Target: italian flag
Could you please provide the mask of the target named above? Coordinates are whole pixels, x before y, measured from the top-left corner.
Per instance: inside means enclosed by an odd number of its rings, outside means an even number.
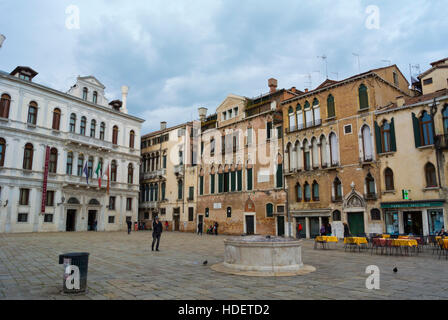
[[[98,178],[98,183],[100,190],[101,188],[101,183],[102,177],[101,172],[102,168],[101,166],[101,162],[98,162],[98,164],[97,168],[95,172]]]

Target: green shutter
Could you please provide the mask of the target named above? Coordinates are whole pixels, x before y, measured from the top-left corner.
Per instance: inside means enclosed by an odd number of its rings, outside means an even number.
[[[366,86],[362,84],[359,88],[359,97],[360,109],[367,109],[369,108],[368,97],[367,87]]]
[[[421,136],[419,119],[416,117],[414,113],[412,113],[412,118],[414,133],[414,137],[416,149],[417,148],[421,146]]]
[[[394,118],[391,119],[390,130],[391,147],[391,151],[393,151],[393,152],[397,151],[396,144],[395,130],[394,125]]]
[[[375,135],[376,145],[377,153],[380,154],[382,153],[382,149],[381,134],[381,130],[377,122],[375,120]]]
[[[202,176],[200,176],[200,195],[203,195],[204,177]]]
[[[266,205],[266,216],[269,217],[273,217],[273,204],[270,204],[270,203]]]
[[[232,172],[231,173],[231,189],[232,193],[234,191],[236,191],[236,172],[234,171]]]
[[[162,201],[165,200],[165,187],[166,187],[165,183],[162,183],[161,190],[161,199]]]
[[[218,189],[219,193],[222,193],[223,191],[223,174],[221,173],[219,174],[218,175],[218,184],[219,188]]]
[[[210,193],[213,194],[215,193],[215,174],[213,174],[212,173],[211,178]]]
[[[247,172],[247,190],[252,190],[252,169],[248,169]]]
[[[281,188],[283,185],[283,179],[282,164],[278,164],[277,168],[277,172],[276,179],[277,177],[276,186],[277,188]]]
[[[240,171],[237,171],[237,176],[238,186],[237,190],[240,191],[242,191],[242,170],[238,170]]]

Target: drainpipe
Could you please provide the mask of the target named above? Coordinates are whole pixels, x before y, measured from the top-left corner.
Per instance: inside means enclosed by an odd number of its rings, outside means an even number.
[[[282,152],[283,164],[282,168],[283,174],[283,191],[285,192],[286,196],[286,208],[287,212],[288,228],[288,236],[292,238],[292,224],[290,215],[289,204],[289,199],[287,190],[286,185],[285,164],[284,139],[286,132],[286,130],[283,134],[284,129],[283,124],[283,120],[282,122],[282,139],[281,137],[282,145]],[[288,163],[288,166],[290,166],[290,163]],[[283,111],[282,113],[282,118],[283,116]]]
[[[434,118],[437,112],[437,109],[436,98],[434,98],[433,103],[430,109],[431,114],[432,124],[433,137],[435,146],[436,158],[436,164],[437,168],[438,182],[437,184],[440,189],[441,187],[441,179],[439,161],[440,157],[439,156],[439,150],[437,147],[436,139],[435,122]]]

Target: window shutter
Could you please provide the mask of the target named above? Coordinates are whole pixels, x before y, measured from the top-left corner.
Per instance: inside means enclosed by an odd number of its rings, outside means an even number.
[[[252,190],[252,169],[248,169],[247,172],[247,190]]]
[[[394,123],[394,118],[391,119],[390,130],[391,147],[391,151],[393,151],[393,152],[397,151],[396,144],[395,130]]]
[[[415,144],[416,148],[420,147],[421,145],[421,136],[419,119],[416,117],[414,113],[412,113],[412,118],[414,133]]]
[[[223,191],[223,174],[221,173],[219,174],[218,175],[218,179],[219,193],[222,193]]]
[[[240,169],[238,172],[237,170],[237,174],[238,188],[237,187],[238,191],[242,191],[242,172]]]
[[[202,176],[200,176],[200,195],[203,195],[204,177]]]
[[[277,177],[276,186],[277,188],[281,188],[283,185],[283,180],[282,182],[283,177],[282,170],[282,164],[278,164],[277,169]]]
[[[377,152],[378,154],[382,153],[381,133],[381,131],[380,127],[379,127],[377,122],[375,120],[375,132],[376,146]]]
[[[231,190],[232,192],[236,190],[236,172],[234,171],[232,172],[231,173]]]

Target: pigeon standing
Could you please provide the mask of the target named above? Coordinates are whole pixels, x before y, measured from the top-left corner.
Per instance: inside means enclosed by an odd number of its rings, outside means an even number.
[[[394,267],[393,272],[395,273],[399,272],[398,271],[397,267]]]

